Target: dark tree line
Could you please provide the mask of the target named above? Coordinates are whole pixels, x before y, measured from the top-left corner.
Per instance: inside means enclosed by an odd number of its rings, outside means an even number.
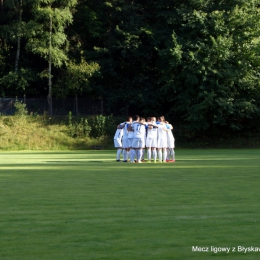
[[[187,0],[183,1],[163,0],[158,1],[138,0],[20,0],[1,0],[0,41],[0,89],[1,97],[18,96],[25,93],[29,96],[48,96],[50,103],[52,97],[88,96],[94,99],[103,98],[106,113],[128,114],[139,113],[146,115],[164,115],[177,120],[191,129],[203,130],[216,129],[245,129],[251,120],[259,120],[260,87],[259,82],[260,50],[260,12],[258,0]]]

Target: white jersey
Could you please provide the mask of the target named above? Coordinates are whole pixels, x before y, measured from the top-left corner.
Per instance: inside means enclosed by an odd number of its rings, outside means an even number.
[[[133,123],[128,125],[128,138],[130,139],[134,138],[134,133],[133,124],[137,122],[133,122]],[[132,130],[129,130],[130,129]]]
[[[158,139],[165,139],[166,141],[167,137],[167,130],[166,125],[157,125],[158,127]]]
[[[137,122],[133,124],[134,134],[134,138],[140,139],[144,139],[146,134],[146,126],[143,124],[141,124]]]
[[[175,139],[171,130],[169,130],[165,133],[167,133],[167,141],[174,141]]]
[[[123,127],[123,139],[127,139],[128,137],[129,130],[128,132],[128,130],[129,122],[126,122],[121,124]]]
[[[125,149],[130,148],[132,145],[130,140],[131,140],[128,136],[130,132],[129,131],[130,122],[126,122],[121,124],[123,128],[123,134],[122,143],[122,147]]]
[[[115,139],[121,140],[123,136],[123,129],[117,129],[115,133],[114,138]]]
[[[148,125],[147,134],[147,140],[148,138],[151,139],[157,139],[158,127],[157,126],[153,126],[153,128],[149,128],[149,127]]]

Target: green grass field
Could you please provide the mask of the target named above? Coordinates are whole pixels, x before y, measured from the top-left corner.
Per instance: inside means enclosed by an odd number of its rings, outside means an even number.
[[[57,152],[0,152],[0,260],[9,260],[108,259],[112,260],[179,259],[260,259],[260,252],[239,252],[240,246],[249,247],[260,247],[260,190],[259,186],[260,176],[260,149],[249,150],[176,150],[176,163],[154,164],[135,164],[115,162],[115,151],[79,151]],[[213,253],[212,247],[229,247],[236,251]],[[196,246],[208,248],[208,252],[194,251]]]

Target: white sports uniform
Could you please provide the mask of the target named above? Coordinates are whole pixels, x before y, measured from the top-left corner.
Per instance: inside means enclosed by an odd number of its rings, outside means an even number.
[[[127,123],[124,123],[123,133],[122,144],[124,146],[121,146],[125,149],[130,148],[131,146],[129,142],[128,135],[129,132],[128,129],[129,124],[130,126],[129,122],[125,122]]]
[[[167,132],[167,148],[175,148],[175,139],[173,135],[172,130],[168,131]]]
[[[158,139],[157,148],[161,149],[162,148],[167,148],[167,129],[165,124],[162,125],[161,124],[157,125],[158,127]]]
[[[146,147],[148,148],[152,147],[156,148],[157,146],[158,129],[157,125],[155,126],[151,126],[154,128],[149,128],[149,125],[147,131],[146,143]]]
[[[135,122],[133,122],[133,123],[128,125],[128,143],[130,149],[132,146],[134,136],[134,132],[133,125]]]
[[[115,148],[119,148],[122,147],[122,140],[123,134],[123,130],[124,129],[121,128],[117,129],[115,134],[114,137],[114,144]]]
[[[134,135],[132,147],[137,149],[144,148],[145,146],[145,142],[146,126],[143,124],[141,124],[137,122],[135,123],[133,123]]]

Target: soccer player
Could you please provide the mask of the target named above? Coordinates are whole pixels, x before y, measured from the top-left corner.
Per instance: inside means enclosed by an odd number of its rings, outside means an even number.
[[[125,123],[124,122],[123,133],[122,143],[123,151],[123,162],[127,162],[128,160],[129,155],[131,146],[132,146],[132,143],[131,143],[129,138],[128,137],[129,132],[132,121],[132,117],[127,117],[127,119]]]
[[[164,116],[160,116],[157,121],[158,129],[158,136],[157,151],[159,162],[166,162],[167,154],[167,149],[166,151],[167,145],[167,136],[168,126],[166,126],[165,120]]]
[[[122,152],[122,144],[123,130],[124,124],[121,124],[117,126],[117,129],[114,136],[114,145],[116,149],[117,147],[117,154],[116,161],[119,162],[120,162],[120,156]]]
[[[140,118],[138,115],[135,115],[132,122],[128,125],[128,141],[130,153],[130,162],[133,163],[134,163],[135,155],[135,150],[132,145],[133,144],[134,134],[134,130],[133,125],[138,122],[139,122]]]
[[[139,122],[135,122],[133,123],[134,135],[132,147],[136,150],[137,163],[141,163],[142,155],[143,148],[145,147],[145,143],[146,125],[145,120],[144,118],[140,118]]]
[[[169,162],[175,162],[175,150],[174,152],[175,144],[175,139],[173,135],[172,130],[173,128],[171,124],[166,124],[169,125],[170,129],[171,130],[167,131],[167,157],[166,161]]]
[[[154,163],[155,162],[156,164],[157,157],[157,153],[156,149],[157,145],[157,139],[158,133],[157,135],[158,130],[158,126],[156,124],[156,118],[154,117],[149,117],[151,118],[147,118],[148,127],[147,128],[146,145],[147,153],[148,163],[151,163],[151,158],[153,154]]]

